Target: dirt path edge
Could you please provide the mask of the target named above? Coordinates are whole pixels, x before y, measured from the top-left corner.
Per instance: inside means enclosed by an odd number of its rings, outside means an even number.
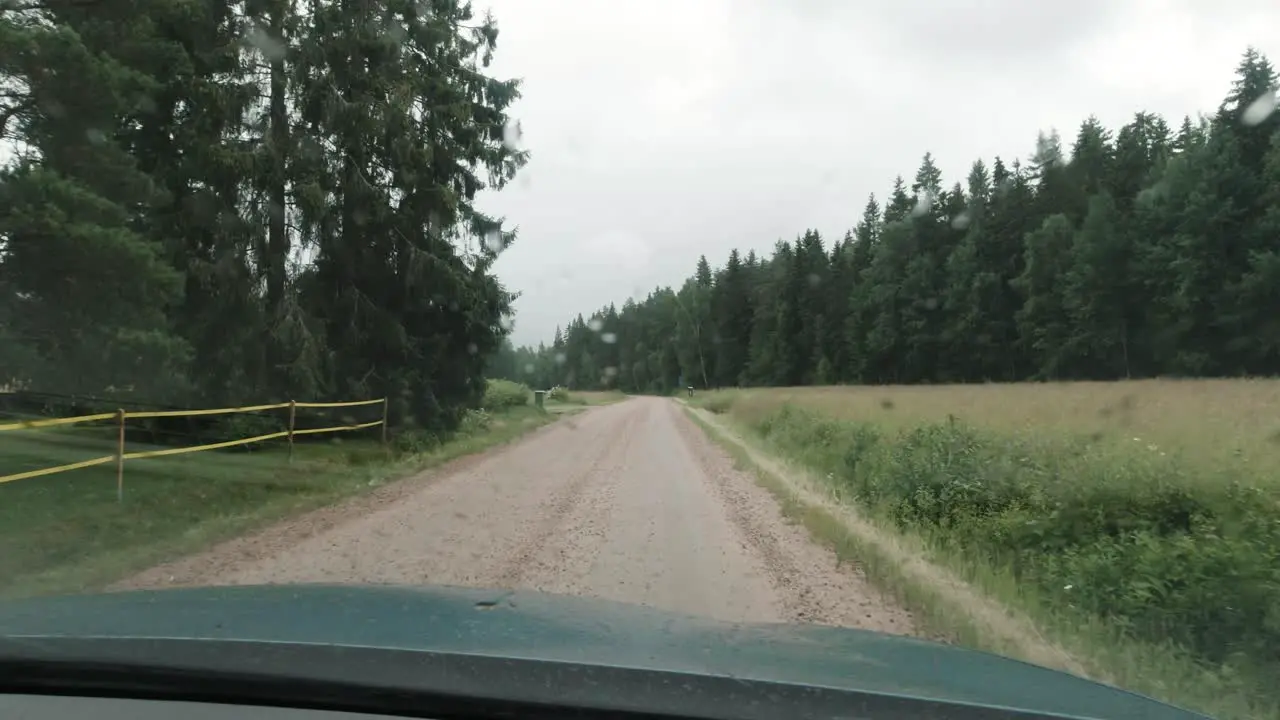
[[[930,562],[904,538],[879,526],[846,503],[840,502],[808,471],[762,450],[712,413],[677,400],[689,414],[714,439],[745,457],[755,469],[786,490],[793,501],[818,509],[836,519],[863,551],[874,553],[894,567],[895,574],[921,594],[929,595],[933,603],[943,605],[942,614],[965,623],[983,640],[984,649],[1008,655],[1039,665],[1106,682],[1106,678],[1087,671],[1085,665],[1066,650],[1045,637],[1030,619],[979,592],[951,571]]]

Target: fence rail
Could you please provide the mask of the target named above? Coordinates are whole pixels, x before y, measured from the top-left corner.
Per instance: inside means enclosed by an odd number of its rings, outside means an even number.
[[[117,468],[117,498],[123,500],[123,477],[124,461],[183,454],[220,449],[283,438],[287,439],[290,459],[293,453],[294,437],[302,435],[352,431],[382,426],[381,440],[385,445],[387,438],[387,398],[366,400],[323,402],[305,402],[295,401],[251,406],[185,410],[131,411],[119,410],[109,413],[100,413],[70,417],[27,420],[0,424],[0,432],[36,429],[110,420],[115,420],[118,428],[116,453],[71,463],[0,476],[0,484],[116,462]],[[258,412],[288,408],[288,429],[281,431],[227,441],[190,446],[130,452],[126,452],[125,432],[127,419],[163,418]],[[382,404],[382,418],[376,421],[320,428],[295,429],[296,409],[301,408],[341,408],[376,405]]]

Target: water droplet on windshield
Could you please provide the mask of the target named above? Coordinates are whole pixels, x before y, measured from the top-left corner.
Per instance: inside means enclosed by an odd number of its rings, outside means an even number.
[[[603,327],[603,321],[599,318],[592,318],[588,323],[589,329],[594,332],[600,332]]]
[[[956,230],[964,230],[969,226],[971,221],[968,212],[961,212],[952,219],[951,224],[952,228]]]
[[[495,254],[501,253],[505,246],[505,242],[501,232],[496,229],[488,231],[484,236],[484,244],[489,251]]]
[[[928,190],[917,193],[916,202],[911,212],[912,217],[922,217],[928,213],[932,207],[934,200],[933,194]]]
[[[617,373],[616,367],[612,366],[606,366],[603,373],[605,378],[613,378]]]
[[[518,152],[521,148],[523,133],[521,124],[518,120],[508,119],[503,128],[503,144],[509,151]]]
[[[510,332],[514,329],[515,321],[514,316],[508,315],[500,317],[500,325],[506,332]]]
[[[385,34],[388,39],[396,43],[403,43],[407,35],[407,31],[404,26],[397,22],[392,21],[387,24],[385,30]]]
[[[815,273],[810,273],[807,278],[808,282],[811,287],[815,287],[819,285],[821,281],[821,279],[819,275]]]
[[[615,333],[610,332],[606,332],[601,334],[601,339],[604,343],[609,344],[613,344],[617,341],[617,337]]]
[[[526,363],[524,367],[524,372],[527,374],[532,374],[535,369],[533,363]]]
[[[1241,122],[1247,126],[1257,126],[1266,120],[1277,108],[1277,91],[1273,89],[1267,91],[1248,105],[1241,114]]]
[[[467,347],[468,353],[473,355],[477,354],[478,350],[478,346],[474,343],[469,343]]]
[[[559,365],[564,365],[567,361],[567,355],[562,352],[555,354],[555,362]]]
[[[267,59],[272,61],[283,60],[286,54],[286,46],[280,39],[272,36],[263,29],[255,26],[246,31],[245,40],[248,45],[256,49]]]

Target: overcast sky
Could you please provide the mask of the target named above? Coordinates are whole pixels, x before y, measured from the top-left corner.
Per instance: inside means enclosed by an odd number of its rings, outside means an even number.
[[[1068,145],[1081,121],[1091,113],[1115,129],[1140,110],[1160,112],[1175,126],[1184,114],[1213,111],[1227,92],[1240,55],[1252,44],[1280,63],[1280,2],[1273,0],[655,0],[473,0],[478,11],[491,7],[501,29],[493,73],[523,79],[523,98],[514,108],[533,159],[511,187],[485,197],[480,205],[519,228],[519,240],[498,259],[497,272],[508,289],[520,292],[513,338],[518,345],[549,341],[555,328],[573,316],[684,280],[702,253],[717,267],[732,248],[769,252],[776,240],[814,227],[830,238],[844,233],[857,219],[870,192],[883,199],[896,174],[911,179],[925,151],[933,152],[948,185],[963,178],[975,158],[1029,158],[1038,130],[1057,128]]]

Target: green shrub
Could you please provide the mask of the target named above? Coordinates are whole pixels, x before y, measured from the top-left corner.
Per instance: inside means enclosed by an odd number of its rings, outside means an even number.
[[[417,429],[406,429],[396,433],[393,439],[393,447],[398,454],[412,454],[429,452],[441,446],[441,438],[433,432]]]
[[[221,442],[259,436],[288,430],[287,420],[277,416],[245,413],[227,415],[219,418],[207,429],[200,433],[198,437],[190,437],[186,444],[197,444]]]
[[[1280,668],[1280,500],[1275,493],[1243,485],[1236,478],[1205,477],[1152,447],[1119,448],[1080,438],[998,434],[953,421],[923,425],[888,435],[875,425],[830,419],[788,405],[758,421],[754,429],[780,450],[822,472],[838,492],[949,551],[1010,572],[1021,582],[1034,584],[1042,601],[1057,610],[1100,617],[1140,641],[1177,643],[1211,666],[1241,666],[1265,673]]]
[[[728,412],[732,407],[735,398],[731,395],[723,394],[719,394],[706,398],[705,400],[698,403],[701,407],[715,414],[723,414]]]
[[[469,409],[465,411],[458,429],[459,434],[467,435],[485,431],[490,428],[492,421],[491,415],[485,409]]]
[[[567,388],[558,386],[550,389],[547,395],[547,399],[558,402],[565,403],[571,403],[573,400]]]
[[[490,411],[514,407],[521,407],[529,404],[532,393],[526,385],[510,381],[497,379],[486,380],[486,387],[482,402],[482,407]]]

